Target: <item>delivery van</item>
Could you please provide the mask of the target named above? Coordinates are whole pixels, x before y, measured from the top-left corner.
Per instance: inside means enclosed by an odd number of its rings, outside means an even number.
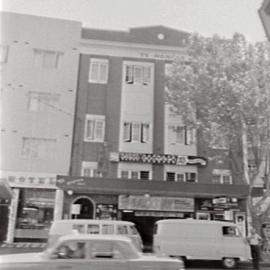
[[[185,260],[221,260],[225,268],[233,268],[237,266],[238,262],[251,260],[250,248],[248,243],[244,237],[241,234],[236,224],[230,222],[220,221],[185,219],[166,219],[155,222],[155,225],[153,239],[153,248],[156,253],[160,253],[168,255],[172,257],[180,257]]]
[[[136,228],[134,223],[126,221],[114,220],[104,220],[82,219],[67,219],[65,220],[57,220],[53,222],[51,226],[49,231],[48,246],[51,247],[57,240],[60,236],[75,233],[89,234],[116,235],[120,235],[130,237],[136,247],[141,251],[143,247],[142,240],[140,235]]]

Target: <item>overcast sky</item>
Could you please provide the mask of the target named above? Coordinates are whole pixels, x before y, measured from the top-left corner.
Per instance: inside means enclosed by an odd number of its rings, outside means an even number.
[[[49,17],[60,18],[81,21],[84,26],[94,28],[118,30],[127,30],[131,27],[143,26],[162,25],[189,32],[196,32],[206,36],[211,36],[216,33],[223,37],[231,38],[234,32],[238,32],[243,34],[252,42],[266,40],[264,30],[258,15],[258,10],[263,0],[1,0],[1,10],[16,12]]]

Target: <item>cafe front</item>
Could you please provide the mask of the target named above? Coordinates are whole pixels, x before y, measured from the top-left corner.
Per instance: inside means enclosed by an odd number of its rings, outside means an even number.
[[[234,216],[237,214],[242,215],[243,219],[238,219],[245,222],[245,206],[248,189],[246,185],[224,185],[180,182],[169,182],[156,180],[148,181],[124,179],[84,177],[60,176],[59,174],[56,181],[57,191],[55,206],[55,211],[59,214],[54,218],[59,219],[88,218],[91,219],[101,219],[122,220],[131,221],[135,223],[143,239],[145,245],[151,245],[154,226],[154,223],[158,220],[166,218],[194,218],[203,219],[206,215],[208,219],[212,219],[215,213],[216,219],[231,220],[231,216],[225,211],[232,211]],[[224,198],[237,198],[237,204],[227,204],[224,209],[218,209],[221,205],[216,204],[214,209],[204,208],[203,201],[217,202],[217,198]]]

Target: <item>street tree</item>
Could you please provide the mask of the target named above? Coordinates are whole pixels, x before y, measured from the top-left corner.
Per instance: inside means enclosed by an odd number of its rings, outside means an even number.
[[[187,46],[187,55],[176,58],[170,66],[166,82],[166,92],[167,100],[175,113],[179,114],[186,125],[196,129],[199,145],[207,145],[211,150],[211,142],[220,137],[226,145],[228,157],[231,161],[233,175],[249,185],[248,207],[254,222],[262,221],[270,210],[270,202],[268,207],[262,207],[270,196],[269,161],[269,152],[270,86],[270,48],[268,43],[262,43],[250,44],[243,35],[236,33],[230,40],[214,36],[209,39],[196,34],[190,36]],[[265,189],[264,193],[260,200],[255,203],[252,199],[252,191],[258,180],[263,180]]]

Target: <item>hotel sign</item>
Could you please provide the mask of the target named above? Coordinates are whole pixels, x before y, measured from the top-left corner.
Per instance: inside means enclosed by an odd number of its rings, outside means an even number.
[[[155,197],[135,196],[119,195],[118,208],[124,210],[132,210],[159,211],[164,211],[187,212],[193,212],[194,210],[194,199],[192,198],[176,197],[178,198],[170,197]]]
[[[141,153],[119,152],[111,152],[110,155],[110,161],[113,162],[138,162],[142,163],[159,164],[180,165],[182,166],[187,165],[193,165],[206,166],[207,162],[205,158],[193,156],[180,156],[176,155],[156,154]]]

